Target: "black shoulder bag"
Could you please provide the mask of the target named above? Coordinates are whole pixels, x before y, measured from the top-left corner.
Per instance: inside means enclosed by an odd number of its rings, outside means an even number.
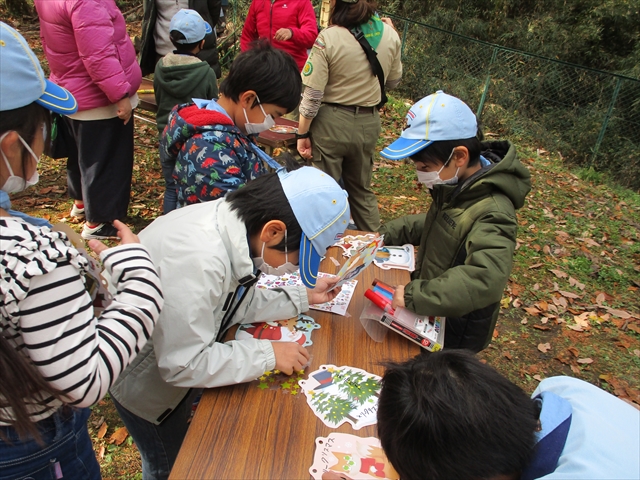
[[[384,82],[384,73],[381,65],[377,58],[377,54],[366,39],[361,29],[358,27],[350,31],[363,49],[371,66],[373,74],[377,77],[380,85],[381,93],[381,101],[376,107],[379,111],[388,101],[385,91]]]

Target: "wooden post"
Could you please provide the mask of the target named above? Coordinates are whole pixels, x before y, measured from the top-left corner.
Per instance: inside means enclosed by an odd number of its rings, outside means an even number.
[[[325,28],[328,26],[330,13],[330,0],[322,0],[322,2],[320,14],[320,26],[321,28]]]

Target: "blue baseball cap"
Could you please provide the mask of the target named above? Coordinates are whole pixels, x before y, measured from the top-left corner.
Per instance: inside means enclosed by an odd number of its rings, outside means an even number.
[[[304,285],[309,288],[314,288],[316,284],[320,262],[327,249],[339,239],[346,229],[350,218],[348,195],[331,176],[313,167],[302,167],[289,173],[284,169],[277,170],[282,187],[297,220],[303,232],[300,243],[299,258],[300,276]]]
[[[54,112],[66,115],[76,113],[78,106],[76,100],[69,91],[46,79],[43,71],[37,58],[21,34],[3,22],[0,23],[0,111],[12,110],[23,107],[35,102],[47,109]]]
[[[476,137],[478,128],[476,117],[467,104],[455,97],[447,94],[441,90],[420,100],[411,107],[406,117],[407,127],[396,141],[382,150],[380,155],[390,160],[399,160],[409,157],[428,146],[435,141],[450,140],[461,140]]]
[[[188,9],[180,9],[172,18],[170,24],[169,31],[178,31],[184,35],[185,39],[183,40],[178,40],[177,43],[184,44],[190,44],[198,42],[204,39],[206,35],[212,33],[212,28],[209,23],[203,20],[199,13],[194,10]]]

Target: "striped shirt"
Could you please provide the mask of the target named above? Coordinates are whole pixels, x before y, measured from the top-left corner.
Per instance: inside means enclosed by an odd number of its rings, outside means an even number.
[[[19,352],[30,358],[35,367],[52,386],[65,394],[67,404],[80,407],[90,406],[102,398],[109,388],[149,339],[163,304],[160,280],[145,248],[140,244],[121,245],[107,250],[101,254],[101,259],[116,290],[113,300],[97,319],[95,316],[91,298],[85,287],[84,275],[87,270],[87,261],[71,244],[64,233],[52,231],[46,227],[35,227],[16,217],[0,217],[0,328]],[[45,395],[42,399],[24,399],[29,405],[32,420],[37,421],[50,416],[62,403]],[[5,410],[4,417],[11,416]]]

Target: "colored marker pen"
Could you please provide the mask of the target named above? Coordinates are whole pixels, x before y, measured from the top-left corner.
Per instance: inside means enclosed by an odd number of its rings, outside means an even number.
[[[392,287],[377,279],[374,279],[372,285],[380,288],[381,289],[385,290],[393,295],[395,291],[396,290]]]
[[[395,310],[392,308],[391,303],[388,299],[378,294],[370,289],[365,290],[365,297],[369,299],[373,303],[380,308],[384,310],[384,311],[393,315],[395,314]]]
[[[373,286],[373,291],[381,295],[390,300],[394,299],[393,298],[393,294],[378,285]]]

